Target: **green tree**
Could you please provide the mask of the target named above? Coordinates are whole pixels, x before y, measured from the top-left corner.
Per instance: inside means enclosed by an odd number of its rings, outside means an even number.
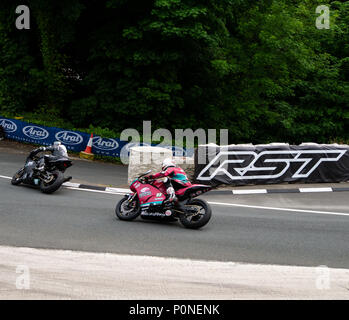
[[[318,30],[315,25],[316,7],[325,4],[319,0],[138,0],[31,0],[23,1],[31,8],[31,30],[19,30],[15,28],[15,5],[9,0],[0,2],[0,110],[14,113],[29,111],[48,118],[58,117],[77,126],[87,128],[91,125],[109,129],[119,132],[128,127],[141,129],[143,120],[152,120],[154,128],[229,128],[231,143],[249,142],[258,143],[277,141],[296,143],[304,141],[326,142],[348,140],[349,72],[349,1],[328,1],[331,11],[330,30]]]

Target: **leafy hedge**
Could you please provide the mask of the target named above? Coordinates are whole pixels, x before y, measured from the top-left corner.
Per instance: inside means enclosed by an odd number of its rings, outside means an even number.
[[[25,121],[26,122],[49,127],[55,127],[62,128],[66,130],[79,131],[88,133],[92,133],[97,136],[108,138],[119,138],[120,134],[113,131],[107,128],[95,127],[91,125],[87,128],[76,128],[72,123],[61,118],[56,117],[53,119],[49,114],[39,113],[28,113],[16,114],[8,112],[1,112],[1,115],[8,118],[12,118],[21,117],[21,121]]]
[[[31,11],[31,30],[17,30],[14,24],[16,3],[11,0],[1,0],[0,5],[0,112],[26,115],[35,114],[35,123],[62,125],[71,129],[78,128],[108,137],[115,137],[125,128],[142,129],[142,120],[152,120],[155,129],[166,128],[172,131],[177,128],[228,128],[231,143],[266,143],[276,141],[293,143],[310,142],[349,141],[349,1],[326,1],[331,10],[329,30],[315,28],[316,6],[327,4],[320,0],[132,0],[23,0],[21,4],[27,4]]]

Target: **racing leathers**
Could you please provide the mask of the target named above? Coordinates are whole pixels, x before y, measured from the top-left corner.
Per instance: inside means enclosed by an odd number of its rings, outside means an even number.
[[[175,190],[179,190],[179,189],[188,187],[192,185],[187,176],[185,172],[182,168],[175,166],[171,166],[160,172],[149,176],[150,179],[156,179],[165,178],[163,182],[166,188],[166,190],[168,197],[166,200],[169,202],[178,202],[178,200],[175,193]]]
[[[58,145],[54,145],[47,147],[40,147],[36,149],[35,149],[29,154],[29,158],[32,159],[38,154],[38,153],[47,151],[51,152],[53,157],[64,157],[68,158],[67,150],[65,146],[60,144]],[[44,159],[42,158],[41,157],[37,163],[37,165],[36,169],[39,170],[43,170],[44,166]]]

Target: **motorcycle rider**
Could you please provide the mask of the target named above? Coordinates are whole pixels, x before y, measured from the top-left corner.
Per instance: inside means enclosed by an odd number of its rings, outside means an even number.
[[[68,155],[66,147],[59,141],[55,141],[52,146],[44,147],[40,147],[34,150],[30,153],[28,157],[31,159],[33,159],[35,155],[36,155],[41,152],[47,151],[51,152],[53,157],[64,157],[68,158]],[[39,161],[36,169],[40,171],[44,169],[44,160],[43,158],[39,160]]]
[[[162,164],[162,171],[153,175],[149,175],[148,178],[154,180],[162,178],[165,178],[163,182],[166,188],[167,196],[166,202],[171,203],[171,202],[177,205],[182,209],[184,209],[179,202],[178,198],[177,198],[175,193],[175,189],[178,190],[182,188],[190,187],[192,185],[187,176],[184,170],[178,166],[176,164],[171,158],[166,158]]]

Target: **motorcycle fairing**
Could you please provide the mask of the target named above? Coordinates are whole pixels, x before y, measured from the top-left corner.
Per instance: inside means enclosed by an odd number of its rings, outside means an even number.
[[[211,190],[212,188],[209,186],[205,185],[193,184],[191,186],[177,190],[176,193],[177,197],[180,199],[198,196]]]
[[[143,184],[136,181],[134,181],[131,185],[131,189],[132,191],[137,193],[140,203],[141,206],[143,207],[151,205],[160,205],[166,198],[165,194],[157,187],[161,185],[153,184],[155,185],[147,184]]]

